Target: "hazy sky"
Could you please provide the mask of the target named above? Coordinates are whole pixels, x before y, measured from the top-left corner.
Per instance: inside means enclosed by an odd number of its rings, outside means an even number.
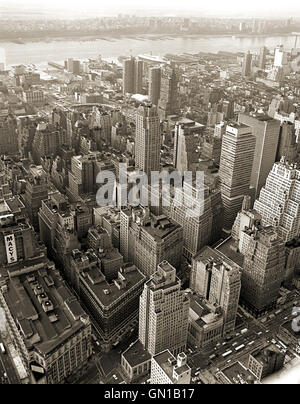
[[[198,15],[212,15],[235,16],[240,15],[252,17],[295,16],[300,16],[300,0],[237,0],[53,0],[49,1],[41,0],[0,0],[0,11],[3,6],[7,10],[12,8],[20,10],[24,9],[36,11],[50,12],[54,11],[58,13],[68,10],[70,14],[87,13],[95,12],[95,15],[123,13],[138,11],[140,15],[143,10],[145,15],[148,13],[166,15],[179,15],[183,14]]]

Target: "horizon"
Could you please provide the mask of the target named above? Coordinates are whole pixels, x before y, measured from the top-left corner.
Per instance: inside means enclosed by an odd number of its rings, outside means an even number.
[[[300,9],[298,0],[286,0],[284,8],[282,10],[282,2],[277,0],[262,2],[258,0],[253,0],[247,4],[242,4],[236,0],[229,0],[225,3],[221,0],[211,0],[208,5],[205,1],[187,0],[184,3],[180,0],[173,0],[172,3],[167,1],[163,3],[158,0],[152,0],[151,3],[134,0],[126,1],[124,5],[124,0],[111,0],[109,4],[105,3],[99,5],[99,1],[95,0],[86,0],[83,7],[82,0],[54,0],[50,3],[45,4],[39,0],[11,0],[8,5],[4,0],[0,0],[0,17],[13,19],[16,15],[25,14],[28,19],[28,14],[32,12],[31,18],[43,17],[50,18],[64,18],[68,19],[115,16],[119,14],[135,15],[141,17],[153,16],[170,17],[189,17],[244,18],[253,18],[282,19],[291,17],[300,18]]]

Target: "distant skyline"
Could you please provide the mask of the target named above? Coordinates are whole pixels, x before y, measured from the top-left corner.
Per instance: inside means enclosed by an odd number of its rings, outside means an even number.
[[[41,0],[0,0],[0,18],[19,16],[26,13],[27,18],[41,15],[51,18],[58,18],[95,17],[121,14],[128,14],[162,16],[203,16],[230,17],[234,18],[238,17],[245,18],[279,18],[300,17],[300,9],[299,0],[286,0],[283,2],[278,0],[270,1],[253,0],[246,2],[242,2],[239,0],[212,0],[208,1],[198,0],[169,0],[165,1],[157,0],[146,1],[140,0],[112,0],[105,2],[98,0],[53,0],[50,2],[45,2]]]

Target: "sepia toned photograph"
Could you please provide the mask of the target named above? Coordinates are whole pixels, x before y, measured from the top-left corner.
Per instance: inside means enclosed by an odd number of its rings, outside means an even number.
[[[201,399],[206,385],[300,385],[300,0],[273,1],[203,0],[113,0],[106,2],[99,0],[0,0],[0,385],[96,385],[99,400],[115,399],[130,402],[159,399],[195,401]]]

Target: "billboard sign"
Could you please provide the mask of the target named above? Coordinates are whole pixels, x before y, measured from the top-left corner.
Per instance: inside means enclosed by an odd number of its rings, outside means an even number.
[[[15,238],[14,234],[13,234],[3,237],[5,238],[5,242],[8,265],[9,264],[17,262],[17,252]]]

